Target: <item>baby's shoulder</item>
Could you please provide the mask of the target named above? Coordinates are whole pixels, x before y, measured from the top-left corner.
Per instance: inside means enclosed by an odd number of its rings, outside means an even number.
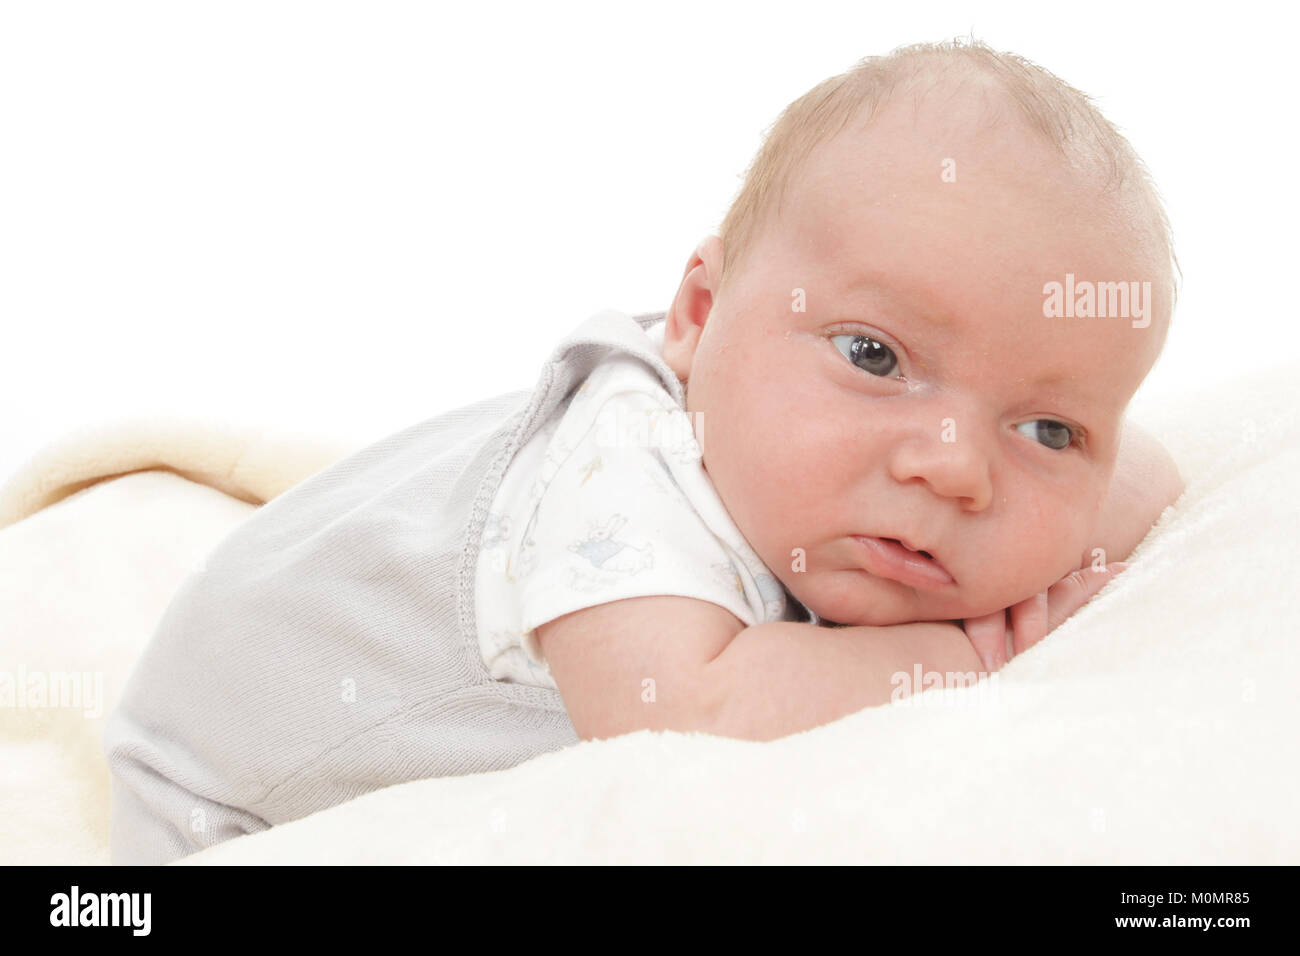
[[[682,446],[692,444],[693,432],[686,412],[664,386],[657,373],[635,357],[617,356],[602,361],[573,393],[552,432],[554,444],[562,448],[573,448],[581,443],[601,449],[624,452],[629,458],[640,452],[658,458],[666,450],[679,457]]]

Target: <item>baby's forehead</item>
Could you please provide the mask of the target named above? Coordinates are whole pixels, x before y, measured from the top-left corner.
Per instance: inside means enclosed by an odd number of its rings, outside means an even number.
[[[897,266],[905,249],[907,272],[931,276],[933,282],[1022,287],[1024,308],[1043,301],[1046,283],[1066,281],[1068,273],[1093,283],[1108,283],[1100,292],[1115,295],[1114,284],[1149,283],[1154,295],[1154,315],[1168,317],[1172,310],[1173,272],[1168,246],[1149,207],[1136,190],[1122,191],[1103,186],[1094,177],[1059,171],[1039,182],[1010,178],[969,187],[960,193],[944,193],[938,184],[940,164],[934,164],[934,183],[917,184],[905,178],[866,183],[860,170],[830,166],[801,188],[783,228],[793,246],[783,243],[782,256],[792,253],[802,269],[812,259],[833,263],[837,285],[869,289],[873,275],[870,265],[887,261]],[[1070,190],[1060,184],[1060,176],[1072,177]]]

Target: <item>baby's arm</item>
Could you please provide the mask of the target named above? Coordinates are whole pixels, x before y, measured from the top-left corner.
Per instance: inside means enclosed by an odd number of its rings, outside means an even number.
[[[961,675],[959,684],[972,685],[986,674],[980,659],[962,628],[953,623],[932,621],[886,626],[821,627],[799,622],[775,621],[744,629],[708,666],[715,689],[722,697],[709,731],[721,736],[755,740],[769,740],[823,725],[860,710],[890,702],[899,693],[901,677],[911,693],[921,692],[925,686],[912,686],[918,668],[922,674]]]
[[[1165,508],[1182,496],[1184,484],[1172,457],[1157,439],[1131,422],[1125,421],[1113,476],[1086,551],[1081,555],[1079,568],[1125,560],[1145,537]],[[1093,555],[1096,548],[1102,549],[1105,555]]]
[[[656,596],[620,600],[564,615],[537,628],[537,637],[577,734],[584,739],[611,737],[641,729],[695,731],[745,739],[770,740],[825,724],[867,707],[887,703],[897,690],[896,674],[913,675],[914,670],[962,673],[971,684],[982,670],[981,661],[961,627],[948,622],[922,622],[881,627],[859,626],[832,628],[779,620],[748,627],[720,605],[685,597]]]

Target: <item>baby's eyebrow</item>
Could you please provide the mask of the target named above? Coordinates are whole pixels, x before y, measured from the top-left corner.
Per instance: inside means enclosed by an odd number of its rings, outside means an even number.
[[[867,273],[858,277],[845,291],[850,302],[856,295],[865,295],[893,304],[908,315],[921,320],[937,329],[948,330],[955,328],[958,324],[954,317],[946,312],[927,307],[915,293],[891,283],[889,277],[881,273]]]
[[[1077,376],[1063,371],[1056,371],[1054,372],[1048,372],[1036,377],[1032,383],[1035,386],[1057,386],[1072,380]],[[1015,384],[1021,385],[1028,382],[1028,377],[1021,377],[1015,380]]]

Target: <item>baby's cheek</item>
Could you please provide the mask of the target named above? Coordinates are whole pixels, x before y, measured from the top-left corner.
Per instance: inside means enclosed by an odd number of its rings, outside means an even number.
[[[1093,503],[1094,488],[1075,482],[1040,490],[1034,498],[1038,508],[1036,527],[1044,532],[1034,535],[1033,559],[1040,580],[1047,580],[1049,587],[1080,566],[1080,556],[1088,545],[1095,518]]]
[[[1103,554],[1093,554],[1092,549],[1096,542],[1094,538],[1095,517],[1081,513],[1077,513],[1073,515],[1068,533],[1063,535],[1062,553],[1060,557],[1061,563],[1069,565],[1065,573],[1090,564],[1097,558],[1104,564],[1109,559]]]
[[[1059,532],[1044,539],[1033,561],[1034,588],[1031,593],[1043,592],[1080,566],[1080,555],[1084,552],[1089,540],[1090,524],[1083,516],[1076,513],[1062,519],[1058,524]]]
[[[1078,551],[1073,544],[1079,534],[1071,523],[1052,534],[1035,531],[1018,534],[1003,543],[999,555],[985,555],[986,560],[977,560],[975,573],[965,581],[968,587],[963,589],[965,599],[981,607],[1008,607],[1031,596],[1044,592],[1076,567]]]

